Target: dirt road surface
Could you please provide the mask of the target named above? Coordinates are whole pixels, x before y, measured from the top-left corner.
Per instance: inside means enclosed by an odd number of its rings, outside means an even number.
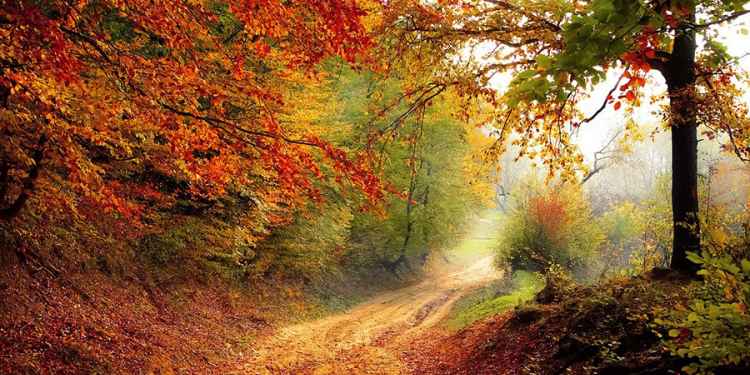
[[[407,372],[400,360],[400,355],[412,340],[436,325],[448,314],[452,306],[457,300],[470,291],[502,276],[493,266],[491,256],[486,256],[466,265],[444,265],[433,267],[424,280],[415,285],[382,294],[344,313],[317,320],[283,328],[279,332],[256,347],[249,362],[244,366],[243,374],[403,374]]]

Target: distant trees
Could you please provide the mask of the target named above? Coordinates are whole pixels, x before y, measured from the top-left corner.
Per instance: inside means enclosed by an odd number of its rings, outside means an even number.
[[[431,253],[444,250],[457,242],[466,230],[464,226],[469,216],[491,203],[493,187],[483,168],[480,152],[490,140],[477,129],[454,116],[455,93],[449,90],[423,107],[419,107],[414,115],[403,118],[402,114],[413,109],[399,88],[411,84],[410,80],[396,73],[392,78],[358,77],[340,87],[340,96],[347,113],[361,117],[363,113],[379,113],[381,108],[403,101],[391,108],[389,113],[379,115],[374,120],[369,115],[353,133],[352,138],[379,135],[371,140],[373,149],[378,150],[378,158],[385,178],[402,196],[392,196],[385,199],[383,216],[358,213],[353,217],[350,237],[353,255],[363,261],[377,264],[394,273],[418,269]],[[372,97],[376,102],[357,104],[358,98]],[[372,109],[358,111],[358,104]]]
[[[344,275],[368,275],[384,271],[399,276],[410,272],[418,273],[427,257],[434,252],[442,251],[458,241],[466,230],[464,226],[470,215],[491,203],[492,186],[481,168],[484,164],[477,156],[490,139],[478,130],[454,117],[451,111],[452,92],[448,92],[410,118],[398,119],[409,108],[408,104],[398,104],[385,113],[379,112],[402,96],[402,85],[409,83],[396,75],[391,77],[348,69],[339,62],[331,61],[324,68],[330,75],[320,86],[301,89],[298,97],[307,99],[299,109],[285,115],[290,119],[303,116],[329,138],[335,147],[347,150],[369,148],[378,171],[391,192],[383,198],[381,205],[372,207],[361,194],[353,194],[337,185],[319,183],[322,203],[309,204],[293,212],[288,222],[270,231],[270,235],[258,244],[250,272],[256,274],[265,272],[286,274],[290,273],[314,283],[326,278]]]
[[[520,154],[538,159],[568,180],[579,171],[583,158],[571,142],[570,133],[593,120],[609,106],[618,111],[625,104],[638,105],[643,99],[643,88],[649,84],[649,71],[656,70],[665,78],[670,108],[665,111],[672,133],[672,173],[673,245],[672,268],[691,273],[697,268],[687,258],[687,252],[700,250],[697,185],[697,148],[698,126],[703,126],[707,137],[722,133],[728,136],[726,148],[745,160],[750,152],[748,145],[749,124],[746,106],[727,92],[738,92],[731,79],[737,76],[737,62],[716,39],[716,27],[748,14],[745,0],[719,2],[703,1],[647,1],[596,0],[586,3],[507,1],[492,0],[469,2],[448,0],[431,3],[416,1],[396,1],[392,7],[392,28],[402,33],[394,37],[394,48],[406,55],[438,55],[449,61],[459,61],[453,68],[437,73],[432,69],[431,80],[458,86],[470,101],[479,96],[496,108],[495,117],[487,121],[495,127],[498,138],[508,139],[521,148]],[[617,71],[620,77],[593,113],[582,113],[577,104],[612,71]],[[507,90],[495,90],[487,83],[505,72],[514,77]],[[699,34],[709,41],[701,46],[695,44]],[[469,54],[461,52],[474,49],[489,52]]]

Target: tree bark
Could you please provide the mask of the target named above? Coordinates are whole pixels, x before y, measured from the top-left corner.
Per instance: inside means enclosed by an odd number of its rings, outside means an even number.
[[[5,221],[9,221],[13,219],[18,215],[33,191],[35,182],[38,177],[44,155],[44,148],[48,138],[42,133],[39,139],[32,155],[32,159],[34,164],[29,171],[27,177],[22,181],[21,192],[7,207],[0,208],[0,220]],[[9,184],[6,167],[8,168],[7,164],[3,161],[0,191],[3,195],[0,195],[0,203],[3,203]]]
[[[699,208],[697,170],[697,122],[695,110],[695,56],[696,48],[695,31],[686,24],[695,18],[692,16],[685,19],[685,24],[675,37],[672,54],[666,66],[665,73],[670,99],[672,146],[672,199],[673,221],[673,250],[670,268],[684,272],[691,273],[697,270],[698,266],[687,259],[687,252],[700,252],[700,229],[698,217]]]

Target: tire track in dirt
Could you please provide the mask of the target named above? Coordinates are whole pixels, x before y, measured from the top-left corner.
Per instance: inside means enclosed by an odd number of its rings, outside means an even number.
[[[382,294],[343,313],[318,320],[285,327],[273,336],[263,341],[254,351],[252,357],[240,373],[269,375],[282,374],[405,374],[406,370],[400,360],[400,353],[415,339],[444,319],[455,302],[470,291],[502,276],[493,266],[492,257],[488,256],[464,267],[456,265],[437,268],[418,284]]]

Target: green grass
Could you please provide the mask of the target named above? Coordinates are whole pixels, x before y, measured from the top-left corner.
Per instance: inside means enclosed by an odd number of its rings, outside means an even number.
[[[544,282],[537,274],[523,271],[518,271],[513,274],[509,288],[507,283],[496,283],[481,289],[463,298],[456,303],[445,324],[450,328],[457,330],[467,326],[478,320],[509,310],[520,304],[530,300],[543,288]]]

